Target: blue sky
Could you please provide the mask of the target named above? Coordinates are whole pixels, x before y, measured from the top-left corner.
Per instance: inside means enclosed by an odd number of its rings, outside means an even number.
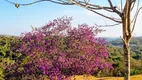
[[[0,34],[13,35],[19,35],[23,32],[26,32],[31,31],[31,25],[35,27],[40,27],[46,24],[50,20],[52,20],[58,17],[67,16],[72,16],[73,18],[72,24],[73,26],[77,26],[77,24],[87,23],[87,24],[91,25],[95,24],[102,25],[107,23],[108,24],[112,24],[113,22],[104,18],[101,17],[89,11],[84,9],[77,6],[66,6],[55,4],[48,2],[43,2],[35,4],[28,6],[22,6],[18,9],[13,5],[3,0],[0,0]],[[103,29],[107,30],[97,36],[110,37],[119,37],[122,35],[121,26],[121,25],[117,26],[104,28],[103,26]],[[142,27],[140,21],[141,23],[142,17],[142,10],[138,18],[137,24],[135,30],[133,34],[135,36],[142,36]],[[35,1],[33,0],[10,0],[12,1],[16,1],[20,3],[25,3]],[[97,2],[95,3],[100,3],[104,5],[105,4],[106,6],[107,2],[104,0],[96,0]],[[114,2],[115,5],[118,2]],[[119,0],[115,0],[117,1]],[[103,1],[105,2],[102,2]]]

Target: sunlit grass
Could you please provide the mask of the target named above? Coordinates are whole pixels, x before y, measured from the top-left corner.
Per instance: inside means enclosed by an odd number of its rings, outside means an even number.
[[[71,77],[71,79],[69,80],[124,80],[124,78],[122,77],[104,77],[98,78],[91,76],[87,76],[81,75],[83,76],[75,76]],[[131,80],[142,80],[142,75],[134,75],[136,76],[131,76]]]

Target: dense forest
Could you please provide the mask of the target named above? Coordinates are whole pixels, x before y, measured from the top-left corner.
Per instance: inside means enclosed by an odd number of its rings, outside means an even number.
[[[142,37],[135,37],[131,40],[130,44],[131,48],[131,52],[132,54],[131,55],[133,59],[137,60],[141,60],[142,58]],[[111,41],[108,43],[112,46],[116,47],[117,48],[121,48],[122,46],[122,41],[119,39]]]
[[[116,74],[113,75],[119,76],[123,76],[123,67],[124,69],[123,63],[124,59],[123,61],[123,54],[122,43],[121,39],[116,38],[118,39],[110,41],[108,43],[108,49],[110,49],[109,55],[110,53],[110,58],[113,62],[114,63],[113,66],[115,68],[114,72],[116,69]],[[131,75],[140,74],[142,73],[142,37],[135,37],[131,40],[130,44],[131,48]]]

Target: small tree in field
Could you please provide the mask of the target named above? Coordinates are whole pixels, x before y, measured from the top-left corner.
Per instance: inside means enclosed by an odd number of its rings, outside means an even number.
[[[9,74],[5,77],[7,78],[14,77],[18,77],[14,79],[29,79],[24,77],[24,75],[33,75],[32,79],[37,79],[41,75],[47,75],[50,80],[64,80],[71,76],[76,75],[80,75],[87,74],[91,75],[92,74],[96,74],[98,70],[112,69],[111,62],[110,64],[107,60],[108,56],[105,40],[98,38],[96,38],[96,35],[102,31],[102,30],[94,26],[89,26],[86,24],[78,25],[78,27],[76,28],[72,28],[71,23],[71,18],[70,18],[62,17],[64,18],[53,19],[55,20],[51,21],[46,25],[40,28],[38,28],[32,31],[33,32],[24,33],[21,37],[22,42],[20,47],[19,50],[22,54],[28,56],[25,61],[19,61],[10,68],[8,66],[7,69],[8,71],[15,70],[14,72],[9,72]]]
[[[103,17],[113,21],[117,23],[118,24],[110,25],[105,25],[108,26],[114,26],[120,24],[122,24],[122,28],[123,38],[121,38],[123,42],[124,57],[125,63],[124,61],[125,69],[125,80],[130,80],[130,48],[129,44],[132,37],[132,33],[135,27],[135,25],[137,18],[138,15],[140,10],[142,9],[142,7],[139,7],[139,4],[140,0],[120,0],[120,7],[117,7],[119,6],[113,4],[112,0],[102,0],[108,3],[108,5],[106,5],[102,6],[101,4],[97,4],[96,5],[95,0],[94,1],[88,0],[38,0],[34,2],[26,4],[20,4],[12,2],[8,1],[10,0],[4,0],[10,2],[10,3],[15,4],[15,5],[17,8],[21,5],[22,6],[34,4],[39,2],[43,2],[46,1],[58,4],[65,5],[76,5],[86,9],[95,13],[96,14],[97,14]],[[119,16],[119,18],[115,17],[112,17],[99,12],[101,10],[103,10],[109,13],[114,13]],[[130,18],[133,16],[131,16],[133,9],[136,5],[135,3],[138,2],[136,12],[133,19]]]

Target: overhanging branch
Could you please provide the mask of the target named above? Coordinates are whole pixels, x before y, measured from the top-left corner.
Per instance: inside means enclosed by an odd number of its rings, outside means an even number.
[[[135,26],[137,19],[138,16],[140,11],[142,8],[142,7],[140,7],[137,12],[136,15],[134,22],[131,33],[134,31]]]
[[[75,5],[72,3],[64,2],[60,0],[56,1],[50,0],[38,0],[30,3],[22,4],[17,3],[19,4],[19,5],[24,6],[30,5],[41,2],[46,1],[47,1],[58,4],[65,5]],[[12,4],[18,4],[16,3],[11,1],[7,0],[4,0]],[[60,1],[60,2],[59,3],[59,1]]]
[[[120,17],[122,16],[121,12],[117,10],[115,6],[114,7],[111,1],[112,0],[108,0],[108,2],[110,6],[113,11],[113,12],[117,13]]]
[[[122,24],[120,23],[115,23],[117,24],[112,24],[100,25],[95,24],[96,26],[103,27],[111,27],[116,26]]]
[[[53,0],[38,0],[30,3],[24,4],[20,4],[12,2],[8,0],[4,0],[10,3],[15,4],[22,5],[23,6],[30,5],[41,2],[46,1],[47,1],[58,4],[65,5],[77,5],[84,8],[97,14],[101,16],[111,20],[118,23],[122,23],[123,22],[119,19],[108,16],[98,12],[96,11],[101,10],[105,10],[105,11],[117,13],[120,17],[121,15],[121,13],[117,10],[115,6],[113,6],[110,0],[108,0],[110,5],[110,7],[102,6],[94,4],[90,4],[89,1],[83,0],[85,1],[73,0],[55,0],[57,1]]]
[[[86,7],[86,5],[82,5],[81,3],[74,0],[75,1],[71,0],[73,2],[71,3],[75,3],[74,4],[87,9],[88,10],[93,12],[101,16],[111,20],[118,23],[122,23],[122,21],[112,17],[107,16],[92,9],[93,8]],[[99,8],[101,8],[100,6]]]

